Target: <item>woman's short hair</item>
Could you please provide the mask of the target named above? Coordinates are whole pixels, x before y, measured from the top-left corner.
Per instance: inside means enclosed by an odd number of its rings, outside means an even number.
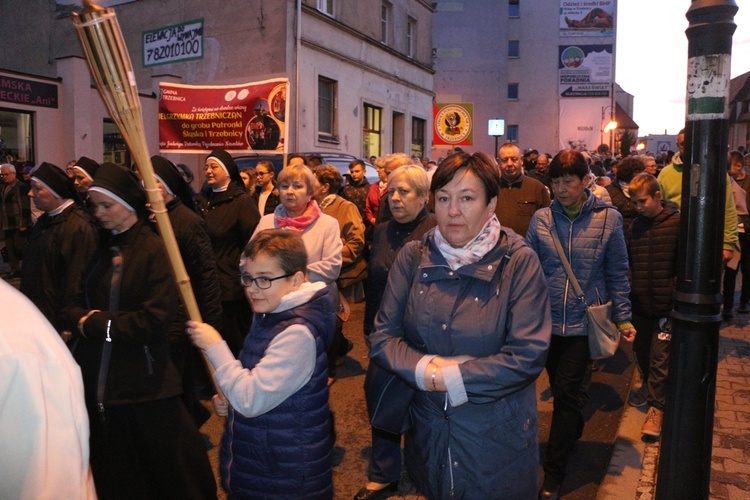
[[[282,169],[278,177],[278,184],[280,185],[286,182],[290,182],[296,180],[302,180],[307,186],[307,191],[308,195],[312,195],[315,189],[315,180],[314,175],[311,169],[305,165],[301,164],[297,164],[289,166]]]
[[[334,194],[338,193],[343,183],[343,178],[337,168],[329,164],[324,164],[316,167],[314,174],[320,184],[329,184],[329,193]]]
[[[428,177],[423,167],[415,165],[405,165],[397,168],[388,175],[388,184],[395,182],[399,179],[403,178],[410,187],[420,196],[426,196],[429,192],[430,186]]]
[[[587,160],[580,151],[572,149],[565,149],[557,153],[552,159],[548,168],[547,175],[552,179],[554,179],[569,175],[577,176],[582,181],[589,173],[589,168]]]
[[[500,173],[493,159],[488,155],[482,152],[477,152],[473,154],[463,153],[454,153],[442,161],[433,175],[430,191],[434,194],[440,189],[449,184],[460,170],[465,170],[471,172],[479,179],[485,190],[485,199],[486,205],[490,203],[491,199],[497,196],[500,190]]]
[[[651,197],[655,196],[660,190],[660,186],[658,180],[651,174],[644,172],[638,174],[633,177],[629,184],[629,192],[633,195],[636,193],[644,191]]]
[[[244,249],[243,254],[244,259],[255,259],[259,254],[264,254],[276,260],[285,274],[293,274],[299,271],[306,275],[307,265],[307,252],[301,236],[297,232],[274,228],[260,231],[249,242]]]
[[[641,172],[645,169],[645,163],[640,156],[627,156],[620,161],[617,166],[616,179],[620,182],[629,183],[635,175]]]

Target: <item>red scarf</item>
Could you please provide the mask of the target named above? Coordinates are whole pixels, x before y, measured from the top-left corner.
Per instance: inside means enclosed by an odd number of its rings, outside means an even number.
[[[310,200],[304,212],[300,216],[294,217],[287,216],[286,208],[280,204],[275,208],[274,216],[275,226],[278,228],[286,228],[294,230],[301,233],[309,226],[315,222],[320,216],[322,212],[315,200]]]

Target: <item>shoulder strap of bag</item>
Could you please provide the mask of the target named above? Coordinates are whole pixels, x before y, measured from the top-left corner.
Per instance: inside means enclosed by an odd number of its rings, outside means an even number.
[[[585,299],[585,295],[573,271],[561,245],[554,222],[554,218],[550,228],[550,233],[559,256],[574,289],[580,300],[586,305]]]

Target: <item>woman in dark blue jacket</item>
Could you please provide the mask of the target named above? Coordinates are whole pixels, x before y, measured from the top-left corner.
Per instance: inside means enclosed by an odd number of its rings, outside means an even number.
[[[585,295],[586,304],[602,304],[611,299],[613,306],[613,318],[625,339],[632,340],[636,334],[631,322],[628,276],[628,258],[622,228],[622,216],[613,206],[605,203],[586,188],[589,170],[587,162],[581,153],[575,150],[563,150],[554,157],[548,169],[554,195],[553,205],[536,212],[532,218],[526,238],[528,244],[540,257],[550,295],[552,320],[552,340],[545,367],[549,376],[554,402],[553,415],[547,451],[544,463],[545,478],[539,498],[553,499],[558,497],[571,448],[582,435],[584,423],[580,396],[591,361],[588,346],[586,308],[574,292],[551,235],[551,231],[556,231],[566,255]]]

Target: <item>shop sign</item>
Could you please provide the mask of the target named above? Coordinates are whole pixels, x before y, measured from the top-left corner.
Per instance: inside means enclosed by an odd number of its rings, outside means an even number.
[[[52,108],[58,108],[58,85],[26,79],[13,77],[4,75],[0,75],[0,102],[5,102],[15,104]]]

